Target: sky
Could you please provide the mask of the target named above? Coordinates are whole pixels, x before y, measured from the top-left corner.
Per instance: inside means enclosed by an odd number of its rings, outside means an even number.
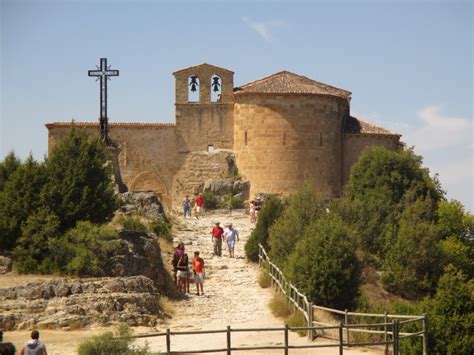
[[[120,69],[120,76],[112,79],[108,86],[108,114],[110,122],[174,122],[174,84],[173,71],[205,62],[235,71],[234,85],[238,86],[282,70],[287,70],[352,92],[351,111],[353,115],[401,134],[403,142],[424,158],[423,162],[432,175],[437,174],[448,198],[461,201],[470,212],[474,211],[474,186],[473,61],[473,1],[361,1],[357,0],[313,1],[242,1],[48,0],[0,0],[1,41],[0,50],[0,160],[11,150],[24,159],[30,152],[40,161],[47,152],[47,132],[44,123],[58,121],[96,121],[99,116],[99,84],[87,75],[88,69],[95,69],[100,57],[107,57],[112,69]]]

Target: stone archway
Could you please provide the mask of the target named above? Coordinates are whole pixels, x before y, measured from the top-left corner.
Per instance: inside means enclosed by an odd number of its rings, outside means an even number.
[[[131,192],[155,192],[162,202],[168,197],[168,190],[166,186],[163,182],[159,175],[154,172],[150,171],[145,171],[138,174],[132,179],[128,190]]]

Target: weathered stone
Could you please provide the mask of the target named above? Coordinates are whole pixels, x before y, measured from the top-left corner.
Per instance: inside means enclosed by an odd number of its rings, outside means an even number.
[[[8,257],[0,255],[0,274],[4,274],[11,271],[12,265],[12,259]]]

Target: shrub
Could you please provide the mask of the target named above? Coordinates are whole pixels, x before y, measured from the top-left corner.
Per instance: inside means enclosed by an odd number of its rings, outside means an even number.
[[[18,167],[20,167],[21,163],[20,159],[15,155],[13,151],[11,151],[5,156],[4,161],[0,162],[0,191],[2,191],[4,187],[4,184],[8,181],[10,176],[16,171]]]
[[[298,310],[295,312],[287,318],[286,323],[290,327],[303,327],[307,326],[307,323],[303,313]],[[296,330],[296,333],[300,335],[301,336],[306,336],[307,334],[307,330]]]
[[[258,245],[261,244],[268,253],[269,247],[267,242],[269,235],[269,229],[282,213],[283,209],[283,204],[280,198],[275,195],[270,195],[266,198],[261,210],[258,214],[257,224],[256,225],[245,245],[245,250],[247,258],[252,261],[258,262],[258,251],[259,253]]]
[[[229,194],[227,202],[227,208],[231,210],[234,209],[238,209],[243,208],[243,201],[242,196]]]
[[[140,347],[130,346],[134,340],[130,331],[127,325],[122,324],[113,332],[106,332],[100,335],[95,336],[88,340],[81,342],[78,349],[78,355],[102,355],[106,354],[127,355],[152,355],[148,350],[148,346]]]
[[[288,317],[289,316],[293,313],[293,308],[289,303],[287,299],[284,295],[277,293],[275,293],[269,303],[269,307],[273,315],[277,317],[284,318]]]
[[[280,266],[285,265],[288,257],[291,253],[297,242],[303,235],[304,229],[315,219],[322,213],[326,214],[325,209],[325,203],[319,196],[312,184],[307,180],[296,193],[290,196],[288,206],[283,212],[280,218],[270,227],[268,243],[270,246],[270,255],[274,263]]]
[[[51,262],[59,271],[78,276],[102,276],[106,274],[105,267],[108,259],[118,247],[118,240],[114,240],[117,236],[115,231],[107,226],[96,226],[89,222],[78,222],[76,227],[70,230],[63,236],[55,240],[50,240],[49,247],[51,255]]]
[[[45,273],[50,272],[49,266],[42,262],[50,255],[49,250],[49,239],[58,238],[59,234],[59,227],[60,223],[59,218],[46,208],[42,208],[30,216],[27,220],[22,229],[22,235],[18,240],[15,248],[13,252],[14,262],[13,266],[18,273]]]
[[[264,270],[262,270],[258,278],[258,284],[263,288],[269,288],[271,285],[271,279],[269,274],[268,271]]]
[[[203,201],[204,207],[208,210],[216,209],[218,206],[218,201],[217,197],[214,192],[210,191],[207,191],[203,193]]]
[[[148,228],[147,227],[138,217],[126,216],[121,215],[118,220],[118,222],[125,230],[129,231],[138,232],[142,232],[146,233],[148,232]]]
[[[352,241],[340,217],[332,213],[322,217],[311,224],[305,232],[304,236],[297,244],[288,260],[288,264],[285,270],[290,279],[301,292],[307,295],[315,303],[327,307],[343,309],[350,308],[354,303],[358,294],[358,288],[360,281],[360,265],[355,253]]]
[[[149,224],[149,229],[158,236],[165,239],[166,241],[171,242],[173,241],[173,236],[172,236],[169,224],[164,221],[163,219],[159,218],[154,220]]]

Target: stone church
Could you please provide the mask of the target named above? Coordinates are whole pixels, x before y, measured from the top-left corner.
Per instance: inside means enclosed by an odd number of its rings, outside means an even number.
[[[234,72],[205,63],[175,71],[175,123],[108,123],[108,135],[117,148],[116,165],[121,181],[128,191],[155,191],[168,208],[180,206],[183,194],[200,193],[207,182],[231,177],[237,173],[250,182],[250,196],[260,193],[290,194],[303,182],[306,176],[310,178],[323,197],[328,198],[340,195],[353,165],[365,147],[377,145],[393,150],[401,148],[400,135],[373,125],[350,115],[351,92],[328,85],[287,71],[283,71],[234,88]],[[67,134],[72,122],[47,123],[49,151]],[[92,136],[99,135],[99,122],[75,122],[76,127],[83,129]]]

